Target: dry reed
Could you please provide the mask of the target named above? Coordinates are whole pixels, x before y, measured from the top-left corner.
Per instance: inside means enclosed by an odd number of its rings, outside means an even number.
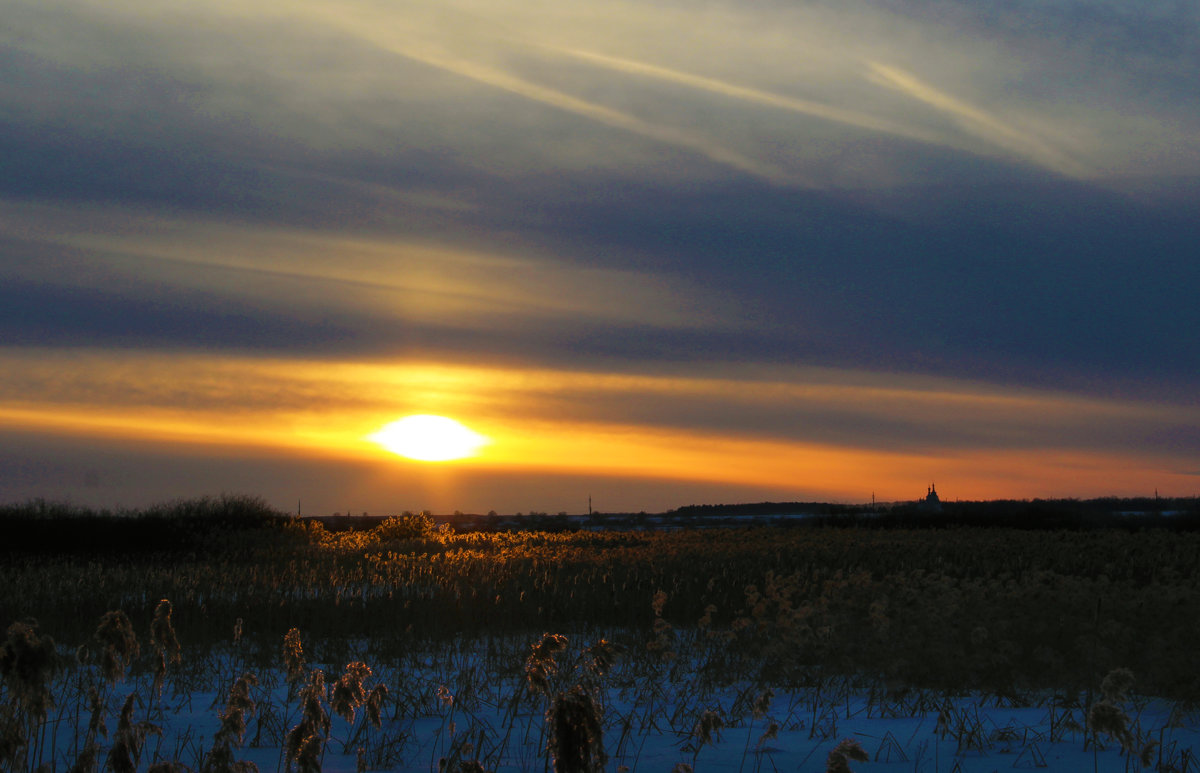
[[[161,735],[162,731],[159,727],[146,721],[137,722],[133,721],[133,711],[136,693],[130,693],[124,703],[118,718],[118,724],[114,739],[114,744],[108,755],[106,764],[115,773],[136,773],[147,736],[152,735]]]
[[[541,639],[532,647],[532,651],[526,660],[525,667],[526,682],[531,692],[538,693],[549,696],[552,690],[551,679],[557,671],[557,665],[554,658],[555,654],[566,649],[567,645],[567,638],[560,634],[544,633]]]
[[[849,764],[851,760],[864,762],[869,761],[869,755],[858,742],[852,739],[843,739],[829,753],[826,764],[826,773],[852,773],[852,769]]]
[[[171,619],[173,608],[169,600],[163,598],[155,608],[151,627],[150,640],[157,653],[157,661],[153,684],[153,693],[160,698],[165,681],[168,664],[177,665],[181,661],[180,646]]]
[[[555,773],[601,773],[607,760],[603,745],[603,733],[600,710],[587,690],[578,684],[565,692],[557,695],[547,715],[550,727],[549,749],[553,757]]]
[[[203,773],[257,773],[257,766],[249,762],[237,761],[233,759],[233,749],[242,747],[247,727],[247,720],[258,708],[250,693],[251,687],[258,684],[256,676],[251,673],[246,673],[235,682],[231,689],[226,706],[220,715],[220,725],[214,736],[213,745],[202,769]]]
[[[15,769],[22,767],[28,756],[29,748],[39,737],[38,728],[42,726],[53,703],[49,683],[59,663],[52,637],[39,635],[37,622],[31,619],[10,624],[5,639],[0,645],[0,677],[8,689],[9,703],[0,710],[0,763],[5,763]],[[36,765],[38,748],[34,748],[34,761]]]
[[[285,635],[282,653],[285,665],[287,682],[291,685],[298,683],[305,674],[306,663],[298,629],[290,628]]]
[[[348,724],[353,725],[357,708],[366,702],[367,696],[363,682],[372,675],[372,669],[364,663],[356,661],[348,664],[344,673],[333,686],[330,698],[330,705],[334,713],[343,718]]]
[[[108,611],[103,615],[93,636],[102,644],[101,661],[101,671],[106,682],[111,686],[124,679],[125,672],[141,651],[131,622],[123,610]]]
[[[301,773],[319,773],[325,744],[331,727],[329,715],[325,708],[326,688],[323,671],[314,668],[309,674],[309,681],[299,692],[302,708],[301,721],[288,732],[286,739],[286,752],[289,765],[295,764]]]

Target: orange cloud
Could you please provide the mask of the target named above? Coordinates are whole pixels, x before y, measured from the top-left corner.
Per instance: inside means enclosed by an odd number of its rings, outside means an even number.
[[[1161,489],[1187,492],[1195,484],[1182,457],[1162,449],[1073,441],[1070,435],[1097,423],[1146,424],[1200,420],[1176,407],[1118,403],[1031,392],[1012,394],[971,386],[917,380],[890,387],[869,374],[818,371],[793,373],[796,382],[690,376],[603,374],[421,362],[313,362],[205,356],[93,352],[0,354],[0,364],[14,376],[0,395],[0,427],[53,434],[135,440],[171,447],[216,446],[380,465],[407,464],[369,440],[382,426],[409,412],[434,413],[456,418],[492,440],[476,456],[449,464],[480,471],[590,475],[732,484],[848,500],[908,498],[929,480],[940,482],[947,495],[968,498],[1099,495]],[[772,433],[704,423],[703,415],[721,405],[734,416],[741,410],[784,416],[794,410],[856,412],[839,438],[798,429]],[[635,420],[595,407],[597,393],[631,406],[657,396],[690,408],[673,421]],[[934,432],[917,443],[883,442],[865,435],[874,423],[893,422],[904,413],[914,428],[943,420],[948,440]],[[953,423],[983,422],[975,437],[950,436]],[[1009,426],[1012,437],[1000,442],[998,426]]]

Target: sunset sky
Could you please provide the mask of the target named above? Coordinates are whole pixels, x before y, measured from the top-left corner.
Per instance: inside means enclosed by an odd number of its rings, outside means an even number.
[[[258,4],[222,0],[0,0],[0,503],[36,498],[115,507],[223,492],[257,494],[284,511],[580,511],[661,510],[685,504],[774,500],[868,501],[917,499],[932,481],[947,499],[1200,494],[1200,3],[1171,0],[638,0],[316,0]],[[370,437],[406,414],[447,415],[488,439],[474,456],[448,463],[406,460]]]

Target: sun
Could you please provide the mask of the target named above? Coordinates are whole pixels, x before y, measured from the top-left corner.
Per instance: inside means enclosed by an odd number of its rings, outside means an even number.
[[[407,416],[386,425],[367,438],[390,452],[414,460],[430,462],[449,461],[474,456],[489,439],[473,431],[454,419],[436,415],[421,414]]]

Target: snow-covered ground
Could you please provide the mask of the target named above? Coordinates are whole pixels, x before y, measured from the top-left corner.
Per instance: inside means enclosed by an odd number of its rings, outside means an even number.
[[[582,681],[601,710],[607,769],[669,773],[682,763],[698,771],[825,771],[828,753],[843,739],[855,740],[871,759],[849,762],[854,771],[986,773],[1011,769],[1121,772],[1142,769],[1137,757],[1149,740],[1160,743],[1146,753],[1155,771],[1198,770],[1191,749],[1200,747],[1196,717],[1167,702],[1133,696],[1119,703],[1138,739],[1134,755],[1124,755],[1115,739],[1085,746],[1084,710],[1048,693],[1003,699],[975,694],[951,695],[915,690],[885,696],[845,679],[829,679],[818,687],[792,690],[751,683],[707,685],[693,669],[628,656],[603,675],[591,670],[586,649],[561,651],[547,674],[547,692],[531,692],[522,659],[531,653],[527,643],[503,653],[465,648],[406,656],[403,663],[378,667],[361,683],[364,693],[381,684],[389,690],[378,729],[366,722],[364,706],[356,708],[353,725],[329,710],[331,722],[321,761],[323,770],[439,771],[440,761],[479,761],[487,771],[546,771],[547,710],[554,695]],[[107,690],[100,764],[114,740],[118,713],[129,694],[136,694],[134,718],[162,730],[147,735],[138,770],[165,759],[201,771],[211,750],[234,678],[250,668],[230,651],[185,665],[168,677],[161,701],[154,701],[150,673],[128,678]],[[243,745],[233,749],[233,759],[251,761],[262,771],[284,770],[286,734],[300,721],[300,703],[281,669],[258,670]],[[90,714],[84,696],[96,672],[79,667],[55,680],[56,704],[45,731],[42,758],[54,771],[68,771],[85,739]],[[330,687],[344,671],[345,663],[319,665]]]

